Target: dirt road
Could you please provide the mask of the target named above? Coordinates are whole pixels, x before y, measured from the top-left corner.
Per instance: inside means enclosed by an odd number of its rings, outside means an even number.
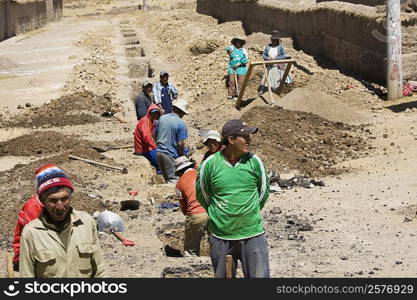
[[[191,258],[181,257],[181,241],[184,218],[178,208],[162,209],[159,204],[174,201],[174,186],[165,184],[153,171],[145,159],[132,155],[132,149],[111,150],[101,154],[90,148],[132,144],[132,134],[136,123],[132,101],[143,79],[164,69],[168,70],[183,99],[188,101],[191,112],[185,119],[190,131],[189,145],[195,149],[194,157],[200,162],[204,151],[197,135],[200,129],[220,129],[225,120],[240,117],[260,127],[259,136],[255,138],[252,147],[261,156],[269,170],[284,174],[298,174],[324,181],[325,185],[309,188],[295,187],[271,194],[263,213],[270,249],[270,264],[272,277],[414,277],[417,273],[417,260],[412,247],[417,241],[415,230],[417,219],[416,185],[414,181],[414,167],[417,162],[416,111],[408,109],[413,104],[390,103],[382,101],[376,89],[368,90],[366,83],[340,73],[333,67],[323,69],[323,62],[294,49],[290,39],[283,39],[286,50],[298,63],[291,73],[296,82],[275,103],[292,110],[265,107],[260,97],[239,112],[228,102],[211,112],[210,108],[224,101],[226,94],[223,78],[227,60],[223,49],[234,35],[245,35],[240,22],[218,24],[216,19],[196,14],[193,1],[149,1],[152,9],[145,14],[135,8],[135,1],[96,1],[85,8],[71,2],[72,8],[65,8],[63,21],[41,30],[0,43],[0,105],[4,111],[0,129],[0,258],[9,250],[16,216],[27,197],[33,193],[34,169],[44,162],[58,163],[73,178],[76,188],[74,206],[92,213],[105,209],[113,210],[122,216],[126,224],[125,236],[136,243],[135,247],[125,248],[111,235],[100,236],[108,266],[109,277],[213,277],[209,257]],[[268,36],[256,33],[246,37],[250,58],[255,59],[268,41]],[[128,168],[128,174],[93,166],[80,161],[69,160],[69,154]],[[130,199],[129,190],[139,190],[140,209],[136,211],[120,211],[120,201]],[[261,71],[249,83],[246,98],[256,97]],[[126,122],[100,116],[108,110]],[[0,262],[0,275],[5,273],[5,264]]]

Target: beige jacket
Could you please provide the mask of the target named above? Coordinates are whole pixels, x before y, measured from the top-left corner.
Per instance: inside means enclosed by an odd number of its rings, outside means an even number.
[[[104,277],[105,269],[103,254],[99,244],[95,220],[89,214],[85,212],[73,210],[71,215],[72,227],[68,244],[66,249],[55,231],[47,229],[39,219],[34,220],[24,227],[21,240],[20,265],[19,269],[21,277],[26,277],[57,278],[61,277],[68,278],[81,278]]]

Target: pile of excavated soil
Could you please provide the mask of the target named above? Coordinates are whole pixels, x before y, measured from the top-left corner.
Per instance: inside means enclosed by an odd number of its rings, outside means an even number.
[[[100,98],[103,97],[106,99],[105,104],[107,110],[117,112],[120,108],[120,99],[118,98],[117,91],[119,87],[119,83],[116,79],[118,64],[113,58],[113,50],[109,32],[112,28],[109,26],[104,26],[95,31],[89,32],[82,36],[79,40],[75,42],[75,46],[86,48],[90,55],[83,59],[82,63],[74,67],[71,73],[70,80],[67,81],[63,89],[64,93],[68,95],[89,93]],[[100,107],[96,109],[102,109]]]
[[[243,115],[241,119],[251,125],[259,128],[259,132],[252,137],[251,150],[260,156],[268,168],[280,172],[295,169],[308,176],[337,174],[342,171],[334,168],[337,163],[345,160],[358,158],[372,147],[367,144],[365,136],[370,132],[364,128],[326,120],[310,113],[298,112],[285,110],[274,107],[256,107]]]
[[[7,183],[12,179],[15,181],[19,182],[27,180],[32,181],[34,180],[34,171],[40,166],[49,163],[57,164],[59,166],[65,163],[71,163],[75,165],[78,162],[83,164],[82,172],[87,174],[90,169],[98,170],[101,169],[84,162],[73,160],[75,161],[69,160],[69,155],[72,155],[83,158],[110,165],[114,165],[114,160],[98,153],[94,150],[88,149],[77,149],[72,151],[70,150],[66,153],[60,154],[55,156],[43,158],[28,164],[17,164],[13,169],[2,172],[0,172],[0,185],[4,183],[7,187]],[[70,179],[82,182],[80,173],[75,167],[72,173],[72,167],[68,172]]]
[[[0,142],[0,156],[12,155],[21,156],[36,156],[62,152],[77,148],[88,148],[88,142],[84,141],[52,131],[46,131],[44,132],[36,132],[18,137],[4,142]]]
[[[33,107],[21,114],[10,120],[10,124],[7,126],[30,127],[48,127],[72,125],[79,125],[95,123],[100,121],[99,115],[107,111],[113,111],[112,103],[107,95],[99,96],[90,92],[84,91],[60,97],[41,107]]]
[[[339,101],[333,97],[321,91],[314,91],[303,88],[296,88],[281,99],[277,103],[285,109],[290,110],[312,113],[328,120],[336,122],[351,123],[361,123],[367,120],[365,116],[346,104]]]

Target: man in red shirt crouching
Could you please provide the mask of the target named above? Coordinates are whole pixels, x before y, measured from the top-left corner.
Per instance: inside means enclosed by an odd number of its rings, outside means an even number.
[[[197,176],[197,171],[195,168],[195,163],[191,162],[187,157],[181,156],[175,160],[176,175],[180,177],[176,184],[176,196],[180,203],[180,207],[183,213],[186,217],[185,224],[184,249],[184,256],[200,256],[200,244],[208,225],[209,218],[205,210],[197,200],[195,187]]]

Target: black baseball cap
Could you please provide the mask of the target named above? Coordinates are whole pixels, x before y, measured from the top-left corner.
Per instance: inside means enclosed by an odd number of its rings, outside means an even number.
[[[233,119],[226,122],[222,129],[222,138],[226,138],[230,136],[242,134],[253,134],[257,132],[259,128],[255,127],[250,127],[245,123],[238,119]]]

